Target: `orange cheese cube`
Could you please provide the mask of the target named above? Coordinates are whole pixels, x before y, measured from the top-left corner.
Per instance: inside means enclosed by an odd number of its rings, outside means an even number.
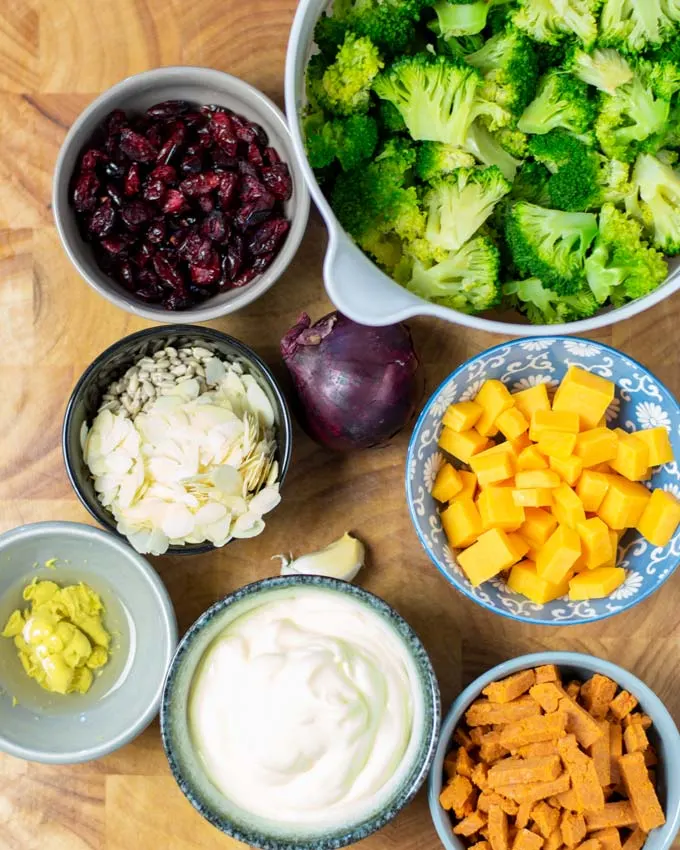
[[[465,463],[469,463],[470,458],[488,447],[488,440],[473,429],[462,433],[458,433],[447,427],[444,427],[438,444],[441,449]]]
[[[545,469],[543,470],[528,470],[518,471],[515,478],[516,489],[541,488],[558,488],[562,482],[558,474],[551,470]]]
[[[525,560],[512,567],[507,580],[508,587],[515,592],[521,594],[537,604],[544,604],[567,595],[569,588],[569,579],[572,575],[568,572],[564,580],[558,584],[554,584],[539,576],[534,562]]]
[[[476,541],[483,531],[482,521],[477,507],[471,499],[455,501],[441,513],[443,527],[450,545],[454,548],[463,548],[469,546]]]
[[[516,555],[518,561],[526,556],[530,548],[528,542],[517,532],[508,532],[507,536]]]
[[[505,411],[514,406],[514,400],[504,384],[497,380],[486,380],[474,400],[482,409],[482,413],[475,426],[479,433],[486,436],[492,436],[497,432],[496,419]]]
[[[674,458],[673,451],[668,432],[664,426],[654,428],[646,429],[634,432],[636,438],[643,441],[647,446],[649,454],[649,466],[656,466],[671,462]]]
[[[540,470],[548,468],[548,461],[545,456],[541,453],[537,446],[533,444],[522,450],[518,456],[516,465],[518,470],[523,471]]]
[[[503,435],[509,440],[517,439],[529,429],[529,422],[526,418],[517,408],[513,407],[506,410],[497,417],[495,424]]]
[[[645,442],[641,440],[634,434],[630,434],[619,428],[614,432],[618,435],[617,454],[610,462],[611,468],[631,481],[639,481],[646,478],[649,466],[649,451]]]
[[[622,755],[619,761],[619,768],[637,823],[642,830],[648,832],[665,824],[666,819],[654,787],[649,777],[642,752]]]
[[[495,528],[483,533],[473,545],[458,554],[458,562],[473,586],[479,585],[511,566],[519,560],[514,547],[503,530]]]
[[[532,441],[531,441],[527,432],[526,432],[509,441],[517,457],[525,449],[533,445]]]
[[[531,417],[529,435],[535,442],[539,440],[541,435],[547,431],[572,433],[578,435],[579,425],[579,419],[578,414],[566,411],[560,412],[540,410],[536,410]]]
[[[457,432],[462,432],[473,428],[476,424],[483,412],[482,407],[473,401],[466,401],[453,404],[448,407],[443,417],[442,421],[445,426]]]
[[[557,527],[557,521],[552,514],[540,508],[527,508],[525,511],[525,521],[517,531],[534,547],[539,548],[545,544]]]
[[[680,503],[671,493],[657,489],[652,494],[636,526],[639,532],[654,546],[666,546],[673,537],[680,522]]]
[[[512,489],[503,487],[494,487],[482,491],[477,501],[478,507],[485,530],[495,528],[507,531],[515,531],[525,522],[525,513],[522,507],[515,504],[512,493]]]
[[[576,492],[580,499],[586,512],[598,512],[609,486],[609,480],[608,476],[602,473],[596,472],[590,469],[586,469],[582,473],[579,478],[576,488]]]
[[[504,441],[496,444],[491,443],[488,448],[485,449],[479,454],[486,455],[508,454],[514,461],[517,457],[517,453],[515,450],[511,441]]]
[[[553,403],[553,410],[559,412],[577,412],[583,430],[595,428],[604,415],[614,398],[615,392],[615,386],[613,382],[575,366],[570,366],[555,395]]]
[[[538,447],[541,452],[551,458],[556,458],[565,460],[571,456],[574,450],[577,438],[576,434],[558,431],[542,431],[538,440]]]
[[[553,505],[552,489],[548,488],[529,488],[525,489],[513,489],[513,498],[516,504],[525,507],[548,507]]]
[[[538,575],[553,584],[559,585],[565,578],[581,555],[581,545],[579,537],[575,529],[559,524],[557,528],[539,551],[536,564]]]
[[[470,458],[470,466],[477,476],[477,480],[480,487],[486,487],[494,483],[500,482],[512,477],[514,473],[514,464],[510,455],[506,452],[499,452],[490,454],[483,452]]]
[[[477,478],[474,472],[464,470],[460,470],[459,475],[463,485],[461,490],[449,501],[457,501],[465,499],[474,499],[477,487]]]
[[[582,463],[580,459],[574,455],[572,455],[565,459],[561,459],[553,456],[549,459],[550,468],[556,472],[568,485],[573,487],[581,475],[582,469]]]
[[[516,406],[529,422],[536,410],[550,411],[551,407],[546,384],[541,383],[518,392],[513,393],[513,399]]]
[[[651,496],[650,491],[641,484],[629,481],[617,475],[610,475],[609,480],[609,486],[602,503],[597,512],[598,516],[613,530],[621,530],[633,527],[637,525]]]
[[[600,567],[574,576],[569,583],[569,598],[573,601],[581,601],[607,597],[625,581],[626,574],[624,569],[615,567]]]
[[[581,501],[575,491],[565,483],[563,483],[553,490],[553,514],[559,523],[574,528],[580,523],[586,521],[585,512]]]
[[[616,457],[618,448],[618,436],[616,432],[607,428],[596,428],[578,434],[574,454],[580,458],[584,468],[596,466],[601,463],[611,461]]]
[[[591,570],[606,564],[612,559],[612,543],[609,529],[603,521],[597,517],[593,517],[577,524],[576,529],[581,539],[583,558],[586,566]]]
[[[463,488],[463,483],[459,473],[451,464],[445,463],[438,472],[432,489],[432,495],[438,502],[447,502],[455,496]]]
[[[617,566],[618,560],[618,554],[619,534],[615,531],[609,529],[609,533],[612,555],[609,561],[601,566],[612,567]]]

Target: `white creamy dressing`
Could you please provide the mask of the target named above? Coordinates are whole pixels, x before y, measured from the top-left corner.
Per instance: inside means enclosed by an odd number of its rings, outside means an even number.
[[[214,784],[235,805],[252,814],[281,823],[325,826],[354,822],[377,809],[396,788],[413,763],[423,725],[423,705],[416,667],[405,644],[385,619],[348,595],[311,588],[271,592],[262,604],[230,622],[207,650],[195,677],[189,703],[189,720],[194,742]]]

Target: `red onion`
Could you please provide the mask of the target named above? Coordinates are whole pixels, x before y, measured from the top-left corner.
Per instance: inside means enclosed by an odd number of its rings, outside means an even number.
[[[302,425],[312,438],[326,447],[340,451],[377,446],[385,443],[398,433],[411,418],[422,397],[424,384],[408,327],[402,324],[375,328],[357,324],[335,311],[312,325],[309,316],[303,312],[296,324],[281,341],[281,352],[297,391]]]

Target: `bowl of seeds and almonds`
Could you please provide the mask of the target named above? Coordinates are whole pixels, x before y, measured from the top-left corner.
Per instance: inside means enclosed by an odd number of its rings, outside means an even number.
[[[67,405],[62,438],[65,464],[72,486],[84,506],[101,525],[126,538],[135,549],[146,554],[197,554],[227,544],[231,539],[258,536],[264,529],[265,515],[281,501],[279,491],[289,465],[292,445],[290,416],[282,393],[267,366],[253,350],[230,336],[208,328],[176,325],[145,330],[120,340],[97,357],[80,378]]]

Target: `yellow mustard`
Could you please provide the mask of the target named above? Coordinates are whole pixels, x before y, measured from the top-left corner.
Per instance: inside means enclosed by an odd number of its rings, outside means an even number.
[[[48,691],[63,694],[75,692],[84,693],[91,687],[94,671],[107,663],[111,636],[105,629],[102,619],[104,607],[98,594],[84,583],[60,588],[55,582],[34,580],[23,590],[23,598],[32,604],[30,609],[14,611],[9,617],[1,636],[14,639],[20,659],[26,673]]]

